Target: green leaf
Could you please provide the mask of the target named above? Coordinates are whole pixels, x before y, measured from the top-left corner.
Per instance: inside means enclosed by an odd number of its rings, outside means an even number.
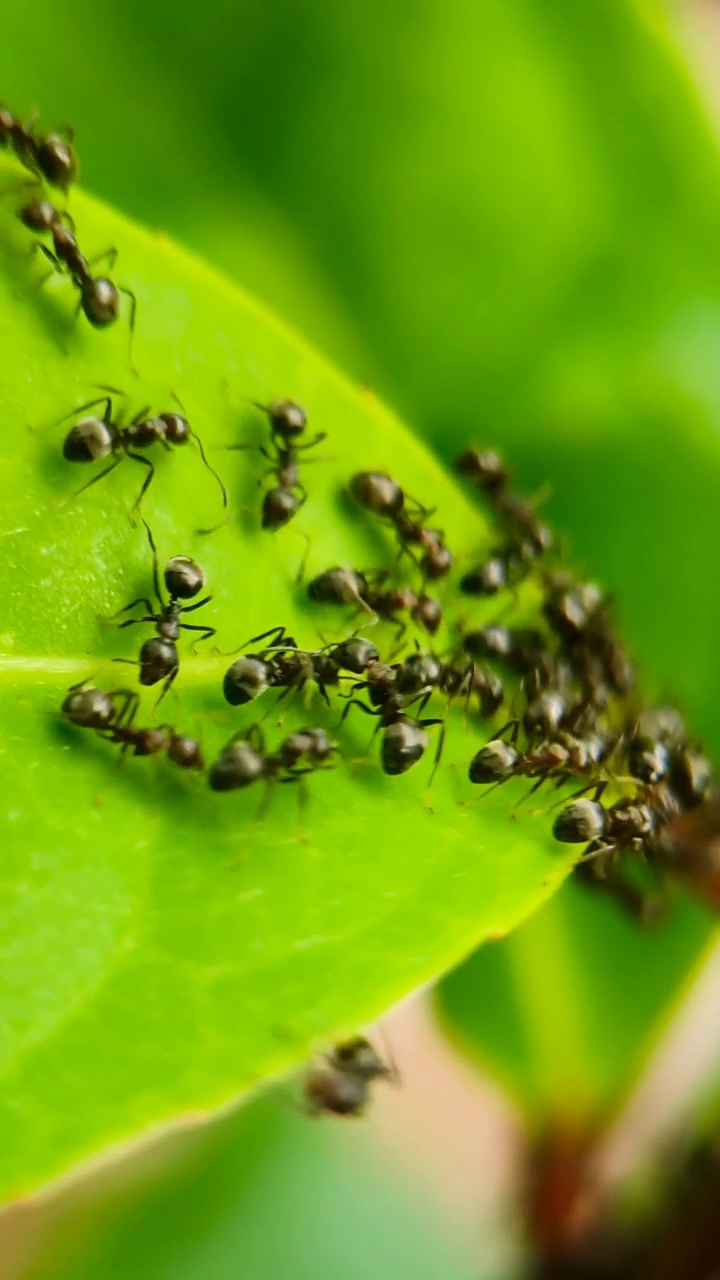
[[[541,911],[503,942],[483,947],[438,986],[437,1009],[450,1036],[508,1087],[534,1124],[552,1121],[567,1125],[595,1123],[620,1105],[707,954],[710,922],[704,909],[686,898],[673,904],[673,918],[656,931],[644,931],[622,915],[614,903],[601,901],[570,882]]]
[[[29,236],[8,212],[0,241],[0,338],[5,360],[0,402],[3,490],[2,750],[6,808],[2,846],[0,1040],[0,1187],[3,1197],[26,1191],[107,1146],[184,1113],[219,1106],[341,1031],[354,1029],[458,960],[484,938],[510,929],[552,892],[568,871],[573,852],[557,852],[544,819],[507,820],[512,788],[495,793],[480,808],[456,803],[469,795],[466,762],[488,730],[452,714],[430,813],[424,802],[430,759],[396,780],[380,774],[368,719],[354,712],[340,735],[343,755],[334,771],[308,779],[308,809],[298,814],[296,788],[277,787],[266,815],[258,817],[259,793],[218,795],[159,759],[130,759],[117,771],[111,746],[58,720],[64,690],[116,656],[134,657],[147,629],[118,630],[99,621],[152,587],[146,532],[127,518],[143,475],[131,460],[77,498],[72,496],[88,474],[62,460],[60,445],[68,426],[52,425],[105,384],[127,389],[129,405],[171,409],[174,390],[240,506],[256,508],[265,460],[256,452],[224,453],[226,444],[265,440],[268,427],[250,402],[290,394],[308,406],[312,426],[329,434],[306,474],[310,499],[296,520],[274,537],[259,530],[256,513],[245,511],[210,538],[193,534],[220,517],[218,491],[193,448],[161,455],[143,508],[164,558],[193,553],[204,566],[213,600],[197,617],[217,628],[220,649],[230,650],[270,627],[285,624],[306,647],[317,646],[319,632],[347,634],[352,624],[329,609],[313,609],[295,578],[307,545],[309,575],[335,563],[386,564],[395,554],[386,532],[354,510],[343,489],[354,470],[374,466],[396,472],[412,494],[436,506],[450,544],[461,555],[488,545],[485,524],[428,453],[372,396],[353,387],[261,307],[164,239],[148,235],[75,191],[70,204],[87,254],[118,246],[117,278],[137,294],[136,380],[128,369],[126,323],[100,333],[73,317],[75,295],[64,276],[29,294],[43,270],[28,254]],[[209,760],[232,733],[259,716],[259,708],[236,714],[223,704],[219,681],[228,661],[208,646],[194,658],[185,643],[180,676],[159,714],[201,737]],[[310,720],[336,731],[339,713],[296,696],[266,720],[269,741]],[[130,668],[105,667],[105,686],[131,683]],[[394,632],[379,626],[385,649],[395,644]]]
[[[34,1266],[23,1266],[23,1280],[119,1280],[129,1274],[147,1280],[227,1280],[238,1275],[267,1280],[290,1274],[294,1280],[364,1280],[379,1269],[396,1280],[475,1280],[478,1274],[475,1241],[432,1200],[426,1189],[405,1184],[404,1172],[372,1146],[373,1125],[339,1125],[290,1115],[283,1094],[274,1093],[202,1132],[175,1134],[150,1160],[140,1157],[91,1186],[69,1187],[45,1206],[23,1214],[18,1233],[30,1252],[39,1234],[46,1246]],[[483,1276],[493,1249],[483,1242]]]

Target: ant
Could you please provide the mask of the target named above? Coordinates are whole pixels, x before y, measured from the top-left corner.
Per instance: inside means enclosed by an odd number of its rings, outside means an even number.
[[[209,464],[201,440],[184,416],[175,412],[166,412],[154,417],[148,417],[148,406],[138,412],[127,427],[121,427],[114,419],[112,395],[98,397],[76,408],[61,421],[100,405],[105,405],[102,417],[95,416],[83,417],[72,427],[63,444],[63,456],[68,462],[91,463],[112,456],[111,463],[76,492],[81,493],[109,474],[127,457],[144,465],[148,471],[132,509],[137,511],[154,476],[155,467],[152,461],[134,450],[149,448],[159,442],[167,450],[187,444],[190,439],[194,440],[206,469],[212,474],[220,489],[223,505],[227,507],[228,497],[226,489],[220,477]],[[106,388],[117,395],[123,394],[113,388]]]
[[[402,488],[386,472],[358,472],[350,481],[349,488],[352,495],[365,508],[389,520],[395,528],[403,551],[415,559],[410,549],[413,545],[419,547],[422,553],[419,563],[424,578],[439,579],[448,573],[453,563],[452,553],[443,541],[443,535],[435,530],[422,527],[421,521],[430,517],[432,511],[415,502],[414,514],[409,511],[407,505],[408,500]]]
[[[326,765],[337,749],[322,728],[304,728],[292,734],[272,753],[266,753],[260,725],[255,725],[244,735],[235,736],[227,743],[210,769],[208,780],[210,789],[221,792],[246,788],[262,778],[271,784],[275,782],[292,783]],[[303,767],[299,767],[304,759],[308,763]]]
[[[195,598],[205,585],[204,571],[193,559],[183,556],[175,556],[168,561],[164,570],[164,583],[169,596],[168,603],[164,602],[160,586],[157,549],[149,526],[144,522],[153,559],[153,585],[159,608],[156,612],[148,597],[139,597],[123,608],[120,613],[127,612],[142,603],[148,612],[142,618],[131,618],[119,624],[120,629],[144,623],[154,623],[157,635],[143,642],[138,659],[140,684],[148,687],[164,680],[158,703],[165,696],[177,676],[179,669],[179,656],[177,646],[180,630],[190,630],[204,633],[197,639],[207,639],[216,634],[215,628],[188,624],[180,621],[180,615],[197,610],[205,605],[213,598],[209,595],[191,605],[181,605],[180,601]],[[130,662],[133,660],[120,658],[115,662]]]
[[[205,767],[205,762],[200,744],[193,738],[185,734],[178,734],[172,726],[167,724],[148,728],[137,728],[131,723],[111,725],[108,730],[100,735],[114,743],[121,744],[120,760],[131,749],[134,756],[149,756],[165,751],[169,760],[179,768],[203,771]]]
[[[510,474],[499,456],[491,451],[482,451],[472,448],[457,457],[455,464],[456,471],[467,479],[483,492],[495,513],[510,531],[510,538],[506,554],[508,559],[517,565],[525,568],[552,548],[553,542],[551,530],[539,521],[535,509],[530,503],[509,491]]]
[[[553,834],[556,840],[565,843],[579,843],[588,844],[582,858],[583,862],[628,850],[643,851],[649,838],[654,834],[657,826],[657,814],[650,804],[624,799],[607,809],[598,801],[605,784],[601,782],[596,789],[595,799],[578,799],[559,812],[553,824]]]
[[[287,399],[276,399],[265,405],[253,401],[254,406],[266,414],[270,424],[269,449],[262,445],[258,446],[260,453],[270,464],[267,473],[275,476],[276,485],[266,491],[262,502],[261,523],[263,529],[274,531],[284,526],[294,517],[307,500],[307,492],[300,480],[298,466],[300,452],[311,449],[327,437],[325,432],[318,433],[312,439],[301,444],[296,443],[304,433],[307,423],[306,411],[297,403]],[[257,447],[252,445],[238,444],[227,446],[231,451]]]
[[[253,644],[270,637],[274,637],[274,643],[266,647],[261,653],[244,655],[230,665],[223,680],[223,690],[226,701],[232,705],[245,705],[259,696],[269,687],[284,687],[283,698],[291,689],[299,692],[308,680],[314,681],[326,703],[330,705],[326,687],[339,685],[341,669],[349,670],[354,674],[362,674],[370,663],[379,659],[378,649],[371,642],[360,637],[353,637],[320,650],[306,651],[299,649],[294,639],[287,634],[284,627],[278,627],[250,639],[248,643]]]
[[[329,604],[341,604],[354,603],[364,610],[397,625],[398,638],[403,636],[407,628],[406,623],[399,621],[396,615],[401,611],[408,610],[413,621],[431,634],[435,634],[442,623],[442,611],[439,602],[434,598],[424,593],[417,594],[409,587],[383,589],[378,585],[388,577],[388,570],[380,570],[373,574],[365,574],[354,570],[336,566],[320,574],[308,584],[308,594],[314,601]]]
[[[369,1088],[373,1080],[382,1078],[396,1082],[398,1078],[397,1068],[384,1063],[368,1040],[359,1036],[348,1041],[337,1044],[327,1056],[325,1066],[310,1073],[305,1082],[303,1092],[309,1111],[316,1114],[321,1112],[339,1116],[361,1116],[365,1110],[369,1100]]]
[[[169,759],[180,768],[202,770],[205,765],[199,742],[187,735],[176,733],[171,725],[163,725],[144,729],[135,727],[133,723],[139,704],[139,694],[121,689],[107,692],[84,683],[71,687],[61,706],[61,713],[75,726],[97,730],[98,735],[114,743],[121,744],[121,760],[130,748],[135,756],[149,756],[166,750]]]
[[[371,706],[351,696],[342,714],[340,724],[344,722],[352,706],[356,706],[366,714],[381,718],[378,728],[382,728],[381,765],[386,775],[395,776],[405,773],[419,761],[429,745],[429,738],[425,730],[434,725],[443,725],[439,739],[432,774],[436,771],[440,760],[444,739],[444,722],[442,718],[430,718],[420,719],[406,714],[409,707],[418,702],[421,713],[432,695],[432,687],[426,687],[413,696],[407,697],[398,691],[398,668],[379,663],[370,663],[364,680],[352,686],[351,693],[364,688],[370,697]]]
[[[57,210],[46,200],[34,200],[18,211],[18,217],[29,230],[50,234],[53,242],[53,250],[42,244],[38,246],[56,270],[67,272],[80,294],[78,306],[94,328],[104,328],[116,321],[120,313],[120,294],[124,294],[131,300],[130,325],[131,344],[135,326],[137,302],[134,293],[125,286],[116,286],[108,277],[96,277],[92,274],[90,262],[80,250],[70,216]],[[100,256],[111,259],[111,269],[118,255],[114,248]]]
[[[26,126],[5,107],[0,107],[0,148],[10,147],[21,164],[34,175],[65,192],[78,176],[78,160],[72,144],[73,132],[69,128],[65,131],[68,136],[64,137],[57,132],[36,136],[33,126]]]

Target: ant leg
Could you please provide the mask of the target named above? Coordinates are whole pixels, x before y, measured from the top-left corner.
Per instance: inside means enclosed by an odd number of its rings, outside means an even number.
[[[525,804],[529,799],[544,783],[548,781],[547,777],[540,777],[533,785],[513,806],[510,811],[510,816],[514,816],[520,805]]]
[[[116,263],[118,251],[114,246],[96,255],[87,261],[90,266],[94,266],[105,260],[108,260],[108,270],[112,270]]]
[[[194,654],[196,651],[196,645],[203,640],[206,640],[217,634],[216,629],[211,627],[195,626],[188,624],[181,624],[182,629],[203,632],[203,636],[199,636],[193,642],[190,647],[190,651]]]
[[[589,792],[593,792],[593,798],[595,802],[599,802],[608,784],[608,780],[604,780],[598,783],[594,782],[589,782],[585,786],[574,792],[568,797],[564,797],[551,806],[548,812],[565,805],[574,800],[585,795]]]
[[[133,513],[139,510],[143,498],[154,476],[155,467],[151,460],[139,454],[126,450],[127,456],[145,465],[149,470],[132,508]],[[133,516],[131,513],[131,522],[135,523]]]
[[[225,485],[220,476],[209,463],[202,443],[197,433],[193,430],[192,435],[197,445],[202,460],[206,468],[216,480],[221,493],[223,509],[227,510],[228,506],[228,493]]]
[[[495,740],[502,738],[507,731],[510,730],[510,740],[513,745],[517,742],[520,726],[520,721],[517,719],[510,719],[495,735]]]
[[[121,462],[121,457],[117,457],[109,466],[105,468],[79,489],[72,496],[76,498],[82,493],[111,473]]]
[[[339,724],[342,725],[348,714],[351,707],[356,706],[364,711],[365,714],[372,716],[377,716],[381,714],[381,711],[369,707],[358,699],[350,698],[343,710]]]
[[[145,528],[148,541],[151,550],[152,560],[153,583],[155,595],[161,609],[165,607],[160,587],[159,564],[157,549],[151,529],[144,517],[142,521]],[[148,461],[137,454],[138,459],[144,462]],[[152,614],[152,608],[148,611]],[[137,457],[131,454],[128,456]]]
[[[163,683],[161,692],[154,705],[155,711],[170,689],[178,674],[179,670],[179,666],[175,666]]]
[[[438,744],[436,750],[430,775],[428,781],[426,791],[426,797],[429,796],[433,783],[442,755],[445,740],[446,728],[444,720],[420,721],[420,723],[423,728],[431,724],[440,723],[442,727],[438,736]],[[431,808],[429,804],[426,807]]]
[[[314,448],[318,444],[327,438],[327,432],[322,432],[317,434],[311,440],[294,446],[297,451],[303,451]]]
[[[136,322],[137,308],[137,300],[135,294],[126,286],[118,285],[118,291],[130,299],[129,335],[128,354],[128,363],[131,371],[137,376],[138,372],[133,363],[132,355]]]
[[[270,637],[275,637],[275,642],[267,647],[270,648],[280,647],[281,642],[284,638],[286,641],[290,638],[284,626],[277,626],[251,638],[245,643],[250,644],[258,643]],[[287,645],[283,647],[296,647],[296,646]]]
[[[204,606],[213,599],[212,595],[208,595],[194,604],[189,606],[182,606],[178,612],[182,613],[192,612]]]

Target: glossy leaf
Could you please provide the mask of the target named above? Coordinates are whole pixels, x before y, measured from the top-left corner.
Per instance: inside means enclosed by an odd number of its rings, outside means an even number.
[[[310,606],[296,572],[307,551],[307,574],[344,562],[364,567],[391,562],[395,552],[385,530],[362,517],[343,493],[348,477],[361,467],[385,467],[401,476],[411,494],[436,505],[450,543],[460,555],[488,544],[485,524],[420,443],[368,394],[353,387],[262,308],[168,242],[135,229],[75,192],[71,207],[88,254],[114,243],[120,251],[116,273],[137,295],[136,379],[128,368],[126,323],[102,333],[73,318],[75,295],[69,279],[58,276],[30,294],[43,270],[28,252],[29,236],[8,213],[1,229],[0,334],[6,363],[0,397],[4,504],[0,539],[3,579],[2,671],[4,815],[0,937],[4,959],[1,999],[0,1186],[4,1197],[29,1189],[110,1144],[189,1111],[219,1106],[341,1031],[354,1029],[459,959],[483,938],[507,931],[548,896],[566,874],[572,854],[558,852],[542,819],[508,823],[509,794],[498,792],[481,807],[457,805],[468,793],[466,762],[488,727],[465,728],[453,713],[429,811],[424,802],[432,754],[412,772],[394,780],[379,773],[371,721],[355,710],[340,734],[338,709],[288,698],[265,722],[269,742],[310,719],[338,734],[343,752],[335,770],[307,779],[308,806],[299,814],[297,787],[278,787],[259,817],[260,791],[218,796],[160,759],[131,759],[118,771],[110,745],[58,721],[64,689],[103,667],[105,687],[133,682],[132,668],[111,666],[112,657],[134,658],[149,628],[118,629],[102,620],[152,588],[146,532],[127,518],[145,470],[130,459],[80,496],[72,497],[88,471],[63,461],[60,418],[108,383],[128,393],[115,396],[116,410],[173,408],[178,394],[212,461],[226,477],[239,515],[211,537],[192,532],[221,518],[218,490],[195,449],[161,451],[143,509],[164,558],[189,553],[201,559],[213,599],[193,620],[209,622],[226,653],[271,626],[284,625],[307,647],[359,624]],[[256,448],[229,454],[224,446],[267,439],[267,423],[251,402],[289,393],[308,406],[312,428],[328,438],[303,464],[310,500],[292,524],[273,537],[258,528],[259,480],[267,464]],[[180,677],[158,714],[201,737],[208,759],[261,709],[235,714],[223,703],[219,681],[228,661],[209,642],[194,656],[185,642]],[[378,627],[384,649],[396,644],[394,631]]]

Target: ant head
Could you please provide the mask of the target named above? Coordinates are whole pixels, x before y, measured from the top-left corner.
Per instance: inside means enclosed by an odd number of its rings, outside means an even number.
[[[165,427],[165,436],[168,442],[174,445],[181,445],[187,443],[191,436],[191,430],[190,425],[186,418],[178,413],[168,412],[160,415],[160,419]]]
[[[514,747],[500,739],[490,742],[477,752],[470,764],[468,774],[471,783],[484,785],[502,781],[511,776],[518,762],[518,753]]]
[[[287,440],[299,437],[303,432],[307,424],[307,414],[300,404],[288,399],[275,399],[264,407],[271,424],[272,431]]]
[[[588,799],[581,799],[572,803],[560,812],[553,825],[553,834],[556,840],[565,843],[586,843],[599,839],[606,832],[608,820],[606,810],[599,802]]]
[[[168,561],[164,571],[164,579],[166,588],[170,596],[177,599],[192,599],[201,591],[205,583],[205,576],[201,567],[191,557],[181,556],[175,556]]]
[[[262,528],[272,530],[278,529],[288,523],[299,509],[300,501],[296,495],[290,490],[278,487],[268,490],[263,499],[261,518]]]
[[[173,734],[168,749],[168,757],[170,761],[181,768],[202,771],[205,767],[205,762],[200,745],[196,740],[185,734]]]
[[[252,748],[248,742],[240,741],[229,742],[212,766],[209,775],[209,786],[216,791],[227,791],[247,787],[257,780],[263,772],[263,760],[259,753]]]
[[[117,434],[113,427],[97,417],[86,417],[78,421],[67,435],[63,445],[63,455],[66,460],[73,462],[91,462],[109,455],[112,451]]]
[[[84,314],[93,327],[100,328],[106,327],[117,319],[120,312],[120,294],[118,289],[107,277],[89,278],[83,285],[81,293],[81,303]]]
[[[51,133],[41,140],[37,149],[37,161],[41,174],[49,184],[65,191],[77,179],[79,167],[76,153],[69,141],[57,134]]]

